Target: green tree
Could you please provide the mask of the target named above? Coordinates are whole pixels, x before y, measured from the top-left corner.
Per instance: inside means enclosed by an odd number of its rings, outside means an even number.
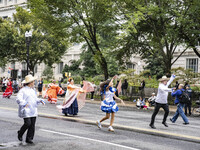
[[[81,63],[81,60],[72,60],[70,61],[71,65],[70,66],[66,64],[65,64],[64,68],[62,72],[63,72],[63,78],[65,76],[65,72],[70,72],[72,76],[80,74],[80,70],[81,70],[79,67]]]
[[[51,66],[46,66],[44,72],[43,70],[42,76],[44,76],[48,82],[49,81],[51,80],[49,79],[53,79],[53,70]]]
[[[150,70],[150,72],[146,75],[151,76],[155,76],[155,74],[157,79],[161,78],[165,73],[164,68],[165,67],[161,67],[164,66],[164,62],[161,60],[163,59],[162,56],[155,54],[153,55],[147,56],[147,60],[146,58],[145,61],[147,64],[148,65],[143,68],[146,70]]]
[[[153,0],[145,1],[147,0],[137,1],[133,1],[126,0],[121,2],[123,3],[122,10],[125,15],[127,22],[124,23],[124,28],[123,37],[120,43],[123,47],[119,51],[119,55],[126,54],[123,56],[127,57],[134,53],[137,53],[141,55],[143,59],[148,59],[148,58],[152,59],[152,57],[162,57],[160,66],[165,74],[170,74],[171,67],[182,54],[187,50],[188,46],[186,46],[182,53],[174,61],[173,58],[174,54],[180,45],[184,45],[184,40],[179,35],[182,24],[179,20],[190,14],[189,13],[184,5],[185,1],[175,0]],[[132,21],[136,19],[139,22],[136,24]]]
[[[111,36],[112,31],[116,30],[115,18],[117,14],[117,10],[115,8],[115,1],[95,0],[92,1],[84,0],[75,1],[73,0],[57,1],[47,0],[30,0],[30,6],[33,13],[41,20],[43,26],[50,30],[54,33],[58,31],[64,33],[59,36],[68,36],[72,42],[86,42],[89,50],[91,51],[102,70],[106,80],[109,76],[108,72],[108,68],[107,61],[103,53],[103,49],[100,46],[102,42],[102,38],[100,34],[104,33],[104,35],[109,36],[114,40],[116,36]],[[109,48],[114,44],[112,43],[107,43],[106,47]]]
[[[192,48],[196,55],[200,58],[200,52],[199,48],[200,44],[200,15],[199,17],[200,11],[200,2],[197,0],[184,0],[184,4],[185,12],[186,15],[182,16],[179,20],[179,24],[181,24],[180,32],[179,37],[184,39],[184,41],[187,45],[188,47]]]
[[[6,64],[8,60],[12,58],[12,56],[11,56],[16,49],[17,48],[15,42],[16,44],[16,41],[18,37],[18,31],[15,29],[13,24],[8,20],[3,20],[1,17],[0,20],[0,66],[5,66],[5,64]]]
[[[36,64],[39,64],[43,62],[48,65],[50,66],[54,63],[59,61],[66,51],[67,41],[64,39],[58,38],[50,34],[39,26],[40,22],[38,19],[34,18],[34,17],[31,13],[24,9],[20,7],[15,8],[17,12],[18,13],[14,14],[14,21],[13,23],[18,31],[17,39],[15,41],[16,49],[13,53],[13,59],[21,62],[27,60],[26,52],[27,50],[26,48],[25,37],[24,35],[26,31],[32,30],[33,32],[30,45],[29,64],[29,68],[33,73],[34,75],[34,68]]]
[[[81,54],[81,55],[80,59],[82,60],[82,64],[83,68],[80,73],[81,76],[84,77],[93,77],[98,74],[97,73],[95,66],[96,66],[93,56],[94,55],[90,52],[92,51],[86,50],[84,50]]]

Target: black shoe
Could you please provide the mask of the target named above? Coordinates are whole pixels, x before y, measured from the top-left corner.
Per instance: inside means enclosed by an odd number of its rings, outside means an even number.
[[[23,140],[22,136],[19,135],[19,132],[21,131],[16,132],[18,133],[18,140],[21,141]]]
[[[173,124],[174,123],[176,122],[173,122],[172,118],[170,118],[170,120]]]
[[[34,144],[32,140],[26,140],[26,143],[30,144]]]
[[[167,123],[165,122],[161,123],[166,127],[168,127]]]
[[[155,129],[157,128],[153,125],[149,124],[149,125],[151,128]]]
[[[187,123],[182,123],[185,125],[189,124],[189,122]]]

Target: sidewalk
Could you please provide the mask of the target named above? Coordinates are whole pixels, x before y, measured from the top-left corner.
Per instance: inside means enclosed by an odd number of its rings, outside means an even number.
[[[138,108],[136,106],[136,102],[126,101],[124,101],[125,105],[120,104],[122,103],[117,103],[118,106],[123,107],[127,107]],[[86,102],[88,103],[99,104],[100,105],[101,104],[101,100],[96,100],[96,99],[92,101],[92,100],[87,99]],[[175,111],[176,113],[177,107],[174,105],[169,105],[169,108],[170,112],[174,113]],[[149,107],[148,109],[153,111],[154,109],[154,107]],[[62,100],[62,98],[58,98],[58,100]],[[161,107],[160,111],[164,111]]]
[[[125,105],[120,104],[122,103],[117,103],[118,106],[123,107],[138,108],[136,106],[136,102],[126,101],[124,101]],[[100,105],[101,104],[101,100],[100,99],[98,100],[96,99],[92,101],[92,100],[87,99],[86,102],[86,103],[99,104]],[[169,105],[169,108],[170,112],[174,112],[172,113],[176,112],[177,107],[173,105]],[[58,101],[63,101],[63,98],[65,97],[62,97],[58,96]],[[154,110],[154,107],[149,107],[149,110]],[[11,96],[15,96],[18,94],[16,93]],[[0,92],[0,95],[3,95],[3,92]],[[161,107],[160,111],[164,111]]]

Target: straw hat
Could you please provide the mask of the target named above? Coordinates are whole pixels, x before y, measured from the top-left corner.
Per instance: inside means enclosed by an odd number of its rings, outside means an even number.
[[[38,78],[31,76],[33,75],[27,75],[26,77],[25,75],[25,80],[22,81],[23,84],[26,84],[31,82],[37,79]]]
[[[158,80],[158,81],[162,82],[163,81],[168,81],[170,79],[165,76],[163,76],[163,77]]]

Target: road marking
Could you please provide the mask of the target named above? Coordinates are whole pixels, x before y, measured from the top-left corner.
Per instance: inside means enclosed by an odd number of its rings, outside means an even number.
[[[47,132],[57,134],[66,136],[71,137],[82,139],[96,142],[101,143],[102,143],[115,146],[117,147],[129,149],[134,150],[141,150],[136,148],[135,148],[122,145],[109,142],[98,140],[90,138],[80,136],[69,134],[59,132],[43,129],[38,129],[45,132]]]
[[[139,132],[137,131],[141,131],[143,133],[150,134],[154,134],[154,135],[158,134],[169,138],[169,136],[176,138],[185,138],[191,140],[200,141],[200,137],[193,136],[180,134],[167,132],[163,131],[160,131],[153,129],[142,128],[130,126],[126,126],[118,124],[114,124],[116,125],[113,125],[113,127],[121,129],[129,130]],[[82,122],[90,124],[96,125],[96,121],[84,119],[77,118],[64,116],[51,114],[43,113],[37,113],[40,115],[38,116],[51,117],[65,119],[71,120],[79,122]],[[12,110],[17,111],[17,109],[13,108],[4,107],[0,107],[0,109],[8,110]],[[102,125],[104,125],[108,126],[110,124],[108,123],[102,123]],[[192,125],[187,125],[190,126]]]

